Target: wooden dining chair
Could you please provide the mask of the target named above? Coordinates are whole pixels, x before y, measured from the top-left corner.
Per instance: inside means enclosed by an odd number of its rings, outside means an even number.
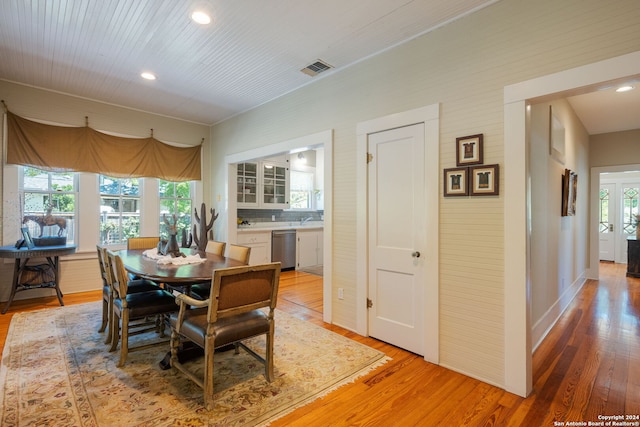
[[[243,246],[234,244],[230,244],[227,253],[227,257],[241,262],[248,266],[250,257],[251,247]]]
[[[274,311],[276,306],[281,266],[277,262],[263,265],[232,267],[214,270],[211,288],[211,297],[204,301],[194,299],[184,294],[179,294],[176,299],[180,306],[179,311],[170,315],[169,320],[171,327],[171,365],[204,389],[204,404],[207,409],[214,409],[214,356],[216,348],[234,344],[237,355],[240,347],[265,365],[265,379],[271,383],[273,377],[274,363],[273,358],[274,336]],[[179,352],[183,340],[189,340],[204,349],[205,364],[203,376],[198,376],[179,361]],[[261,335],[266,335],[265,355],[260,355],[245,345],[242,341]],[[266,307],[268,311],[261,310]]]
[[[164,325],[161,316],[178,310],[174,297],[171,293],[159,288],[155,290],[132,293],[127,293],[127,285],[129,281],[128,275],[121,258],[110,250],[108,254],[114,275],[115,281],[112,287],[113,295],[113,306],[111,326],[111,346],[109,351],[115,351],[120,340],[120,357],[117,366],[120,367],[124,365],[129,352],[148,348],[166,342],[166,340],[149,342],[135,347],[129,347],[129,336],[152,331],[159,332],[163,338]],[[155,324],[150,327],[138,328],[130,331],[131,322],[150,318],[157,318]]]
[[[103,332],[107,330],[107,326],[111,328],[110,323],[113,317],[113,297],[114,293],[111,289],[116,281],[113,274],[113,270],[108,253],[108,249],[103,246],[97,245],[97,250],[101,273],[103,281],[103,288],[102,297],[103,301],[102,320],[101,326],[98,332]],[[133,293],[149,291],[160,289],[158,285],[151,281],[144,279],[137,279],[133,280],[129,280],[127,284],[127,293]],[[109,329],[106,336],[105,344],[111,343],[111,329]]]
[[[212,241],[208,241],[205,251],[209,253],[217,254],[218,255],[223,256],[225,251],[226,243],[227,242]]]
[[[161,239],[158,235],[153,237],[132,237],[128,238],[127,243],[127,249],[149,249],[156,248]]]

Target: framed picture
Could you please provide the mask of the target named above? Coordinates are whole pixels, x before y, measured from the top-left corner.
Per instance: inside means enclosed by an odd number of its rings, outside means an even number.
[[[461,196],[468,196],[468,168],[450,168],[444,170],[444,197]]]
[[[29,250],[34,248],[34,244],[27,227],[21,227],[21,231],[23,236],[23,241],[22,246],[26,246]]]
[[[479,134],[456,138],[456,166],[463,166],[479,164],[483,164],[483,134]]]
[[[553,159],[563,165],[565,162],[565,129],[562,123],[553,113],[551,105],[549,108],[549,154]]]
[[[565,172],[562,178],[562,209],[561,216],[574,216],[576,212],[576,205],[577,183],[577,174],[568,169],[565,169]]]
[[[499,195],[499,164],[494,164],[492,165],[485,165],[470,167],[470,195],[472,196]]]

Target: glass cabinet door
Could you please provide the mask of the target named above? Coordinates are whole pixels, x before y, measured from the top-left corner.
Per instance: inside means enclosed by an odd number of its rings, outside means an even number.
[[[258,203],[257,194],[257,163],[241,163],[237,165],[237,203],[254,204]]]
[[[271,163],[263,163],[263,205],[286,205],[287,201],[286,193],[287,175],[287,170],[286,166],[281,166]]]

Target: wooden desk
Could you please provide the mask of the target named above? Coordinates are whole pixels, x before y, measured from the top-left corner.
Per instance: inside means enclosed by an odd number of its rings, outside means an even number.
[[[166,284],[176,286],[180,286],[211,281],[212,275],[214,269],[231,267],[244,265],[243,263],[226,257],[206,252],[200,252],[194,249],[186,248],[181,248],[181,251],[187,255],[199,254],[202,257],[206,257],[206,261],[201,263],[180,265],[159,265],[156,260],[143,256],[144,250],[121,250],[116,253],[120,256],[127,271],[139,277]]]
[[[64,306],[62,293],[59,287],[59,280],[60,276],[59,269],[59,256],[71,254],[76,251],[76,245],[66,245],[62,246],[48,246],[34,247],[33,249],[23,248],[18,249],[13,246],[4,246],[0,247],[0,258],[14,258],[15,262],[12,283],[12,287],[10,296],[1,314],[5,314],[10,306],[15,296],[16,292],[26,290],[40,288],[51,288],[55,289],[60,305]],[[27,264],[30,258],[46,258],[47,264],[53,270],[54,276],[54,280],[35,284],[28,284],[22,283],[22,278],[23,274],[27,269]]]

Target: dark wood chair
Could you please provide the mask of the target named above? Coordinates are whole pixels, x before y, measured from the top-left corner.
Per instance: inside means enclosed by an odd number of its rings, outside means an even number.
[[[115,281],[112,286],[113,298],[112,320],[110,324],[111,330],[111,347],[108,351],[115,351],[120,340],[120,356],[118,367],[123,366],[130,351],[139,350],[167,342],[166,340],[152,342],[134,347],[129,347],[129,340],[130,336],[152,331],[159,332],[162,338],[164,334],[164,323],[161,316],[178,310],[173,294],[159,288],[148,291],[132,293],[128,292],[128,284],[130,280],[121,258],[110,250],[108,254]],[[151,318],[156,319],[150,327],[143,327],[130,330],[131,322]]]
[[[204,389],[204,404],[207,409],[212,409],[214,404],[214,349],[233,344],[237,355],[240,347],[264,364],[266,381],[272,382],[273,377],[274,313],[276,305],[281,265],[277,262],[263,265],[233,267],[214,270],[210,298],[204,301],[198,300],[183,294],[177,296],[176,300],[180,306],[179,312],[171,314],[168,319],[172,329],[171,336],[171,366],[182,372],[189,378]],[[179,351],[184,340],[191,341],[203,349],[205,358],[204,377],[197,376],[179,361]],[[264,356],[258,354],[243,344],[242,341],[260,335],[266,335],[266,350]],[[267,312],[260,309],[268,306]]]

